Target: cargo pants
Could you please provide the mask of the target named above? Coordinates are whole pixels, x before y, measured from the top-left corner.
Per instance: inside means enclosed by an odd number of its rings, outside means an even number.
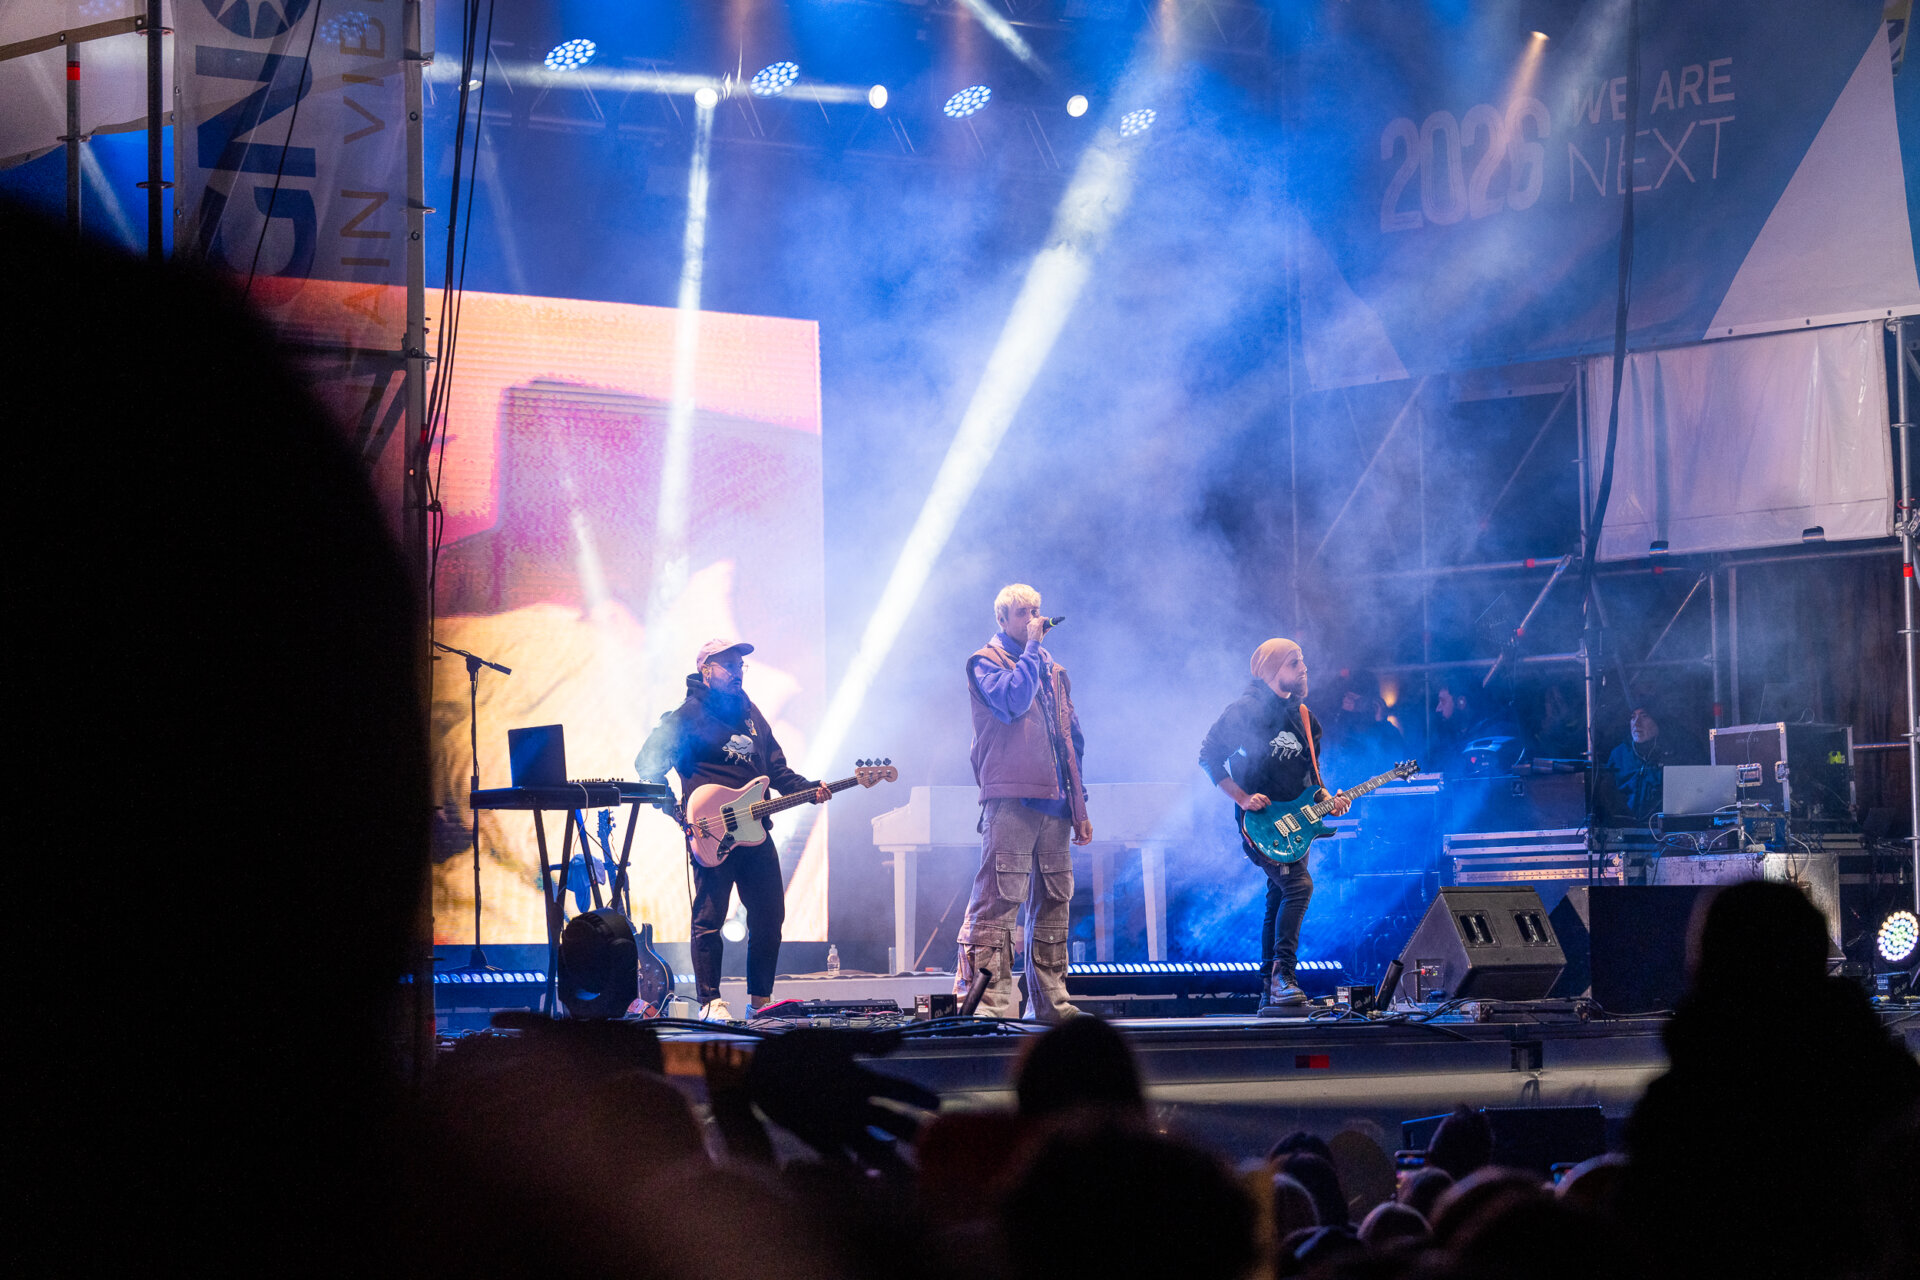
[[[1069,911],[1073,890],[1069,820],[1043,813],[1015,798],[987,801],[981,861],[958,937],[955,994],[963,1000],[979,968],[989,968],[992,977],[976,1013],[997,1018],[1021,1017],[1019,991],[1012,972],[1013,934],[1023,903],[1026,909],[1025,953],[1030,1016],[1045,1022],[1061,1021],[1078,1013],[1067,997]]]

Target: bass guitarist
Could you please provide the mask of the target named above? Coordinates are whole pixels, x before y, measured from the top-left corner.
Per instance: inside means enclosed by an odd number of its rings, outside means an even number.
[[[1306,858],[1280,865],[1256,853],[1244,835],[1244,812],[1266,809],[1271,802],[1290,802],[1314,785],[1320,800],[1328,796],[1317,765],[1321,726],[1303,704],[1308,691],[1308,671],[1301,647],[1289,639],[1273,638],[1258,646],[1251,660],[1252,681],[1245,692],[1223,710],[1202,741],[1198,762],[1215,784],[1236,803],[1236,823],[1242,826],[1242,850],[1268,878],[1261,937],[1262,961],[1267,974],[1259,1016],[1278,1016],[1283,1007],[1304,1004],[1307,998],[1295,979],[1299,933],[1314,887]],[[1330,811],[1337,817],[1347,812],[1351,802],[1342,797]]]
[[[832,797],[826,786],[804,778],[791,768],[764,715],[743,692],[744,656],[754,651],[751,644],[715,638],[700,648],[682,705],[663,716],[635,759],[640,780],[661,783],[670,769],[679,776],[683,805],[694,788],[708,783],[737,788],[762,775],[783,795],[812,790],[818,803]],[[724,944],[720,931],[737,886],[748,922],[747,1017],[771,1001],[784,921],[784,882],[774,842],[770,837],[757,844],[732,848],[718,866],[692,865],[695,887],[691,926],[691,952],[701,1019],[730,1022],[732,1015],[719,991]]]

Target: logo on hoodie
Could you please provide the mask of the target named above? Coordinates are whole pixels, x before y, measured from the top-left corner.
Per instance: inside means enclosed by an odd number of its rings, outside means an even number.
[[[1302,744],[1297,736],[1287,729],[1282,729],[1270,742],[1270,756],[1282,760],[1292,759],[1302,753]]]
[[[724,754],[730,762],[746,764],[751,762],[754,746],[753,739],[746,734],[734,734],[723,748]]]

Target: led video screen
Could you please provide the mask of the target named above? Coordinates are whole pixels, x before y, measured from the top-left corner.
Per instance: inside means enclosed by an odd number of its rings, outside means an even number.
[[[445,523],[435,580],[436,639],[512,669],[511,676],[481,669],[477,713],[480,786],[508,785],[507,730],[528,725],[562,724],[570,778],[634,778],[634,756],[660,715],[681,703],[698,644],[715,636],[753,642],[745,683],[797,767],[824,710],[823,542],[817,325],[809,321],[703,313],[688,394],[675,405],[676,312],[655,307],[468,293],[463,301],[439,492]],[[463,660],[444,654],[432,666],[437,819],[434,909],[437,942],[470,942],[473,928],[472,815],[465,803],[472,769],[468,675]],[[537,847],[530,813],[491,810],[480,814],[482,935],[490,944],[544,941]],[[632,854],[633,913],[666,942],[688,938],[689,891],[681,832],[664,814],[643,808]],[[788,939],[824,940],[827,918],[826,823],[816,823],[798,855],[788,849]],[[550,850],[558,860],[562,815],[547,815]],[[617,857],[628,812],[615,811],[613,854]],[[660,501],[676,476],[687,501]],[[599,814],[587,811],[585,827],[598,835]]]

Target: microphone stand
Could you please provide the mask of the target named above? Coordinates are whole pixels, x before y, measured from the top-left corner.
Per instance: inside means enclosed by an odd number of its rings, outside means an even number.
[[[433,647],[464,658],[470,686],[470,733],[471,767],[470,791],[479,791],[477,713],[477,688],[480,669],[484,666],[505,675],[511,675],[511,669],[464,650],[433,640]],[[479,830],[479,809],[471,809],[472,864],[474,897],[474,942],[468,964],[450,972],[460,973],[499,972],[488,961],[481,944],[481,921],[482,911]]]

